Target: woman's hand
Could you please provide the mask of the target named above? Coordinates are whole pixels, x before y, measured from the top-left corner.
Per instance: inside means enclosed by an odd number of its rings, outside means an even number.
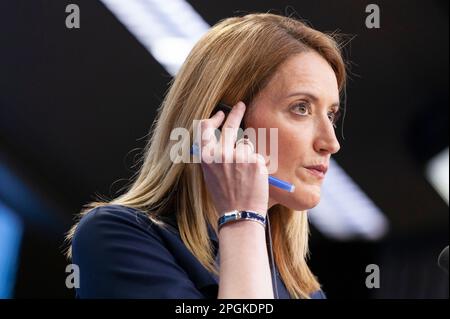
[[[248,139],[245,143],[239,143],[235,146],[239,127],[244,115],[246,107],[242,101],[235,105],[224,123],[219,141],[215,135],[215,131],[221,124],[225,116],[223,112],[219,111],[210,118],[200,122],[201,136],[201,163],[207,188],[218,212],[222,216],[226,211],[238,210],[249,210],[257,212],[265,217],[268,207],[268,173],[264,157],[254,152],[254,147]]]

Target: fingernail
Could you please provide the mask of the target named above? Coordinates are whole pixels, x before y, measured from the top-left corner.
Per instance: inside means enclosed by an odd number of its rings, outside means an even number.
[[[245,108],[245,104],[241,101],[235,106],[237,106],[239,110],[243,110]]]

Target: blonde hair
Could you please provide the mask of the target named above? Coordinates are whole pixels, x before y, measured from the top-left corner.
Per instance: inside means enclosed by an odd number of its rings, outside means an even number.
[[[172,79],[170,87],[158,111],[157,117],[152,127],[152,134],[146,147],[141,168],[125,193],[110,201],[96,201],[84,206],[80,217],[96,207],[111,204],[123,205],[143,211],[155,222],[166,212],[169,205],[176,211],[179,231],[184,244],[203,266],[211,272],[217,273],[211,244],[207,229],[209,223],[217,232],[217,213],[208,195],[200,164],[173,163],[170,158],[170,150],[175,141],[169,140],[172,128],[181,127],[188,129],[192,138],[194,120],[209,118],[218,101],[233,105],[241,100],[248,105],[263,88],[274,74],[281,63],[294,54],[312,50],[318,53],[328,62],[335,72],[340,92],[345,88],[346,71],[339,45],[333,36],[315,30],[299,20],[270,13],[260,13],[224,19],[212,27],[195,45],[176,76]],[[307,298],[321,287],[307,265],[309,231],[306,211],[299,212],[280,205],[275,205],[269,211],[275,260],[281,276],[292,298]],[[76,229],[75,224],[66,237],[70,241]],[[71,257],[71,246],[67,254]]]

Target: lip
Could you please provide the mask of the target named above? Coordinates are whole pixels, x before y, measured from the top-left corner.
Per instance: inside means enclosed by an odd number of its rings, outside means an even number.
[[[317,165],[313,166],[305,167],[306,170],[316,177],[320,179],[322,179],[324,178],[327,171],[327,166],[323,165]]]

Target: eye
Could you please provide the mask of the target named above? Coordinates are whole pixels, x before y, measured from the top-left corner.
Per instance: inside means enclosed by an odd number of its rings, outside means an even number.
[[[340,115],[340,111],[339,109],[335,111],[332,111],[328,112],[328,117],[335,128],[336,128],[336,124],[339,119]]]
[[[292,106],[291,109],[293,112],[302,116],[309,115],[307,114],[311,113],[310,106],[308,103],[299,103]]]

